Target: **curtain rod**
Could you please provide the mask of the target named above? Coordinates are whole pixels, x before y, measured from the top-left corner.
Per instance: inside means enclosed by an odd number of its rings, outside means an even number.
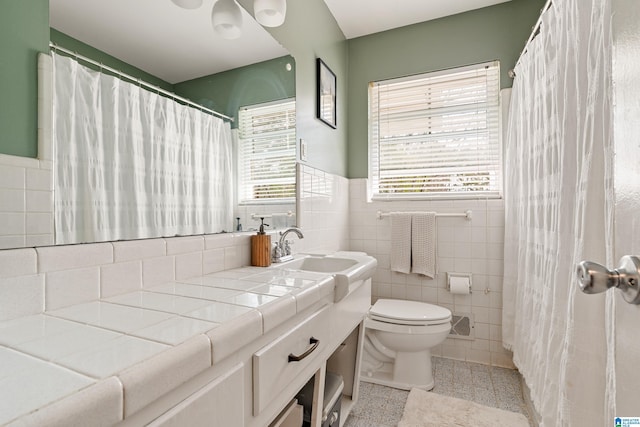
[[[53,49],[65,53],[83,61],[94,65],[106,70],[118,76],[126,79],[152,90],[165,95],[173,99],[187,104],[193,107],[229,121],[234,122],[233,118],[200,105],[194,102],[163,89],[158,86],[155,86],[140,79],[108,66],[107,66],[92,59],[52,43],[48,45]]]
[[[518,65],[522,56],[526,52],[529,45],[534,38],[539,34],[540,28],[542,22],[543,14],[552,6],[553,0],[547,0],[540,12],[540,15],[534,26],[532,27],[532,31],[529,37],[526,42],[524,47],[519,56],[514,66],[514,69]],[[515,78],[515,72],[512,68],[508,73],[511,78]]]
[[[470,220],[472,219],[472,210],[468,210],[463,213],[436,213],[435,217],[465,217],[465,219]],[[412,212],[408,211],[398,212],[387,212],[377,211],[376,215],[377,219],[381,219],[384,217],[390,216],[393,213],[401,213],[406,214],[423,213],[421,212]]]

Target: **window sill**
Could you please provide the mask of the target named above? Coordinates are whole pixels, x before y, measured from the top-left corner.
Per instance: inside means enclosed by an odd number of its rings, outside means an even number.
[[[375,194],[369,197],[369,202],[381,202],[404,201],[421,201],[464,200],[488,200],[486,199],[498,200],[503,198],[502,194],[492,193],[476,193],[472,194],[449,194],[427,195],[420,195],[414,194],[402,195],[398,194],[390,195],[385,195]]]

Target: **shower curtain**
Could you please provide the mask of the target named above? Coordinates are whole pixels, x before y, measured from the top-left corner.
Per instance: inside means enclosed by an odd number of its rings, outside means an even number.
[[[540,32],[527,47],[515,69],[506,142],[504,287],[503,292],[503,340],[505,347],[513,351],[514,361],[530,389],[533,403],[542,418],[542,426],[610,425],[616,410],[612,406],[613,380],[607,369],[607,343],[612,327],[606,317],[611,295],[583,295],[576,286],[575,269],[578,262],[586,258],[611,266],[612,242],[612,201],[610,91],[611,38],[610,33],[610,0],[555,0],[541,17]]]
[[[52,53],[54,74],[53,97],[54,195],[55,242],[64,244],[218,232],[232,228],[232,154],[230,126],[221,119],[109,75],[89,69],[71,58]]]

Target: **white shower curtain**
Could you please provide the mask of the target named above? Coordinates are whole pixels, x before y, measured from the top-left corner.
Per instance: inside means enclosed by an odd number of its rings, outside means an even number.
[[[554,0],[552,6],[543,14],[540,32],[530,44],[516,67],[510,107],[506,145],[505,203],[506,209],[503,310],[503,340],[505,346],[513,351],[515,363],[529,386],[533,403],[541,416],[543,426],[611,425],[613,409],[609,401],[611,384],[606,377],[607,369],[605,295],[584,296],[576,287],[575,268],[580,259],[588,259],[610,264],[611,251],[612,189],[611,169],[610,70],[611,45],[609,0]]]
[[[232,217],[231,144],[230,126],[221,119],[109,75],[89,69],[71,58],[52,53],[54,74],[53,116],[54,129],[55,243],[76,243],[165,236],[201,234],[229,230],[233,223]]]

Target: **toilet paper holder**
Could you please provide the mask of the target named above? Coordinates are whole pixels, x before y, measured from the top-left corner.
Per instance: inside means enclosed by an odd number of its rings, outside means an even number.
[[[452,278],[454,281],[458,281],[458,279],[462,279],[468,281],[468,293],[471,294],[472,292],[472,277],[471,273],[452,273],[448,272],[447,275],[447,291],[448,289],[450,293],[451,291],[451,286]]]

